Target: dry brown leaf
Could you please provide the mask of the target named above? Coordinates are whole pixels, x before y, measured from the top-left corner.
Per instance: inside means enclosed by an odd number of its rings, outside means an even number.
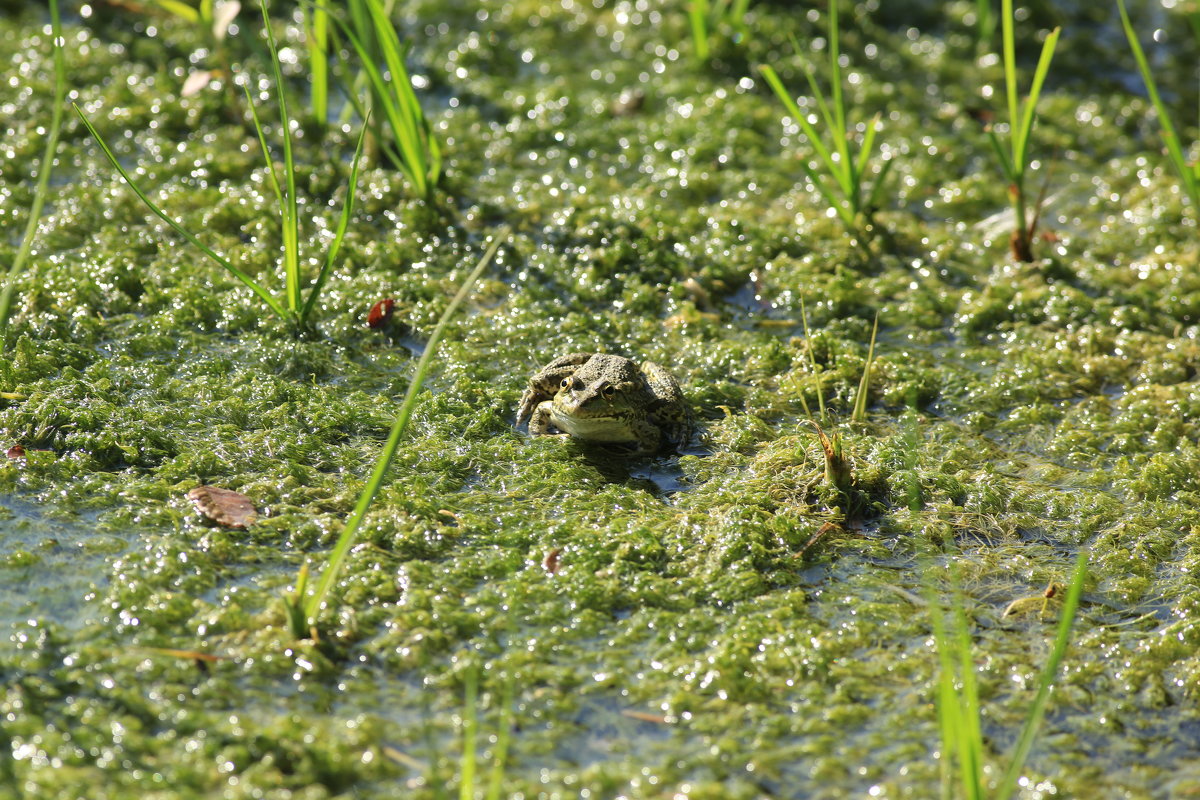
[[[187,496],[202,514],[222,526],[244,530],[257,520],[257,512],[250,498],[237,492],[212,486],[199,486],[188,492]]]

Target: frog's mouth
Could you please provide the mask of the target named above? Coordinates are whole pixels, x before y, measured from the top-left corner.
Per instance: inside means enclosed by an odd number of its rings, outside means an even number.
[[[605,416],[601,414],[582,416],[576,415],[568,416],[563,414],[557,409],[551,409],[551,420],[554,426],[563,432],[580,439],[597,442],[635,442],[636,438],[626,420],[615,416]]]

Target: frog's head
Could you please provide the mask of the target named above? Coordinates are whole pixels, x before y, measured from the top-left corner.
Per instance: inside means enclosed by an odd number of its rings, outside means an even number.
[[[629,360],[615,356],[596,355],[571,374],[563,378],[553,401],[556,411],[561,415],[578,418],[601,419],[624,419],[634,414],[643,413],[652,398],[640,373]]]

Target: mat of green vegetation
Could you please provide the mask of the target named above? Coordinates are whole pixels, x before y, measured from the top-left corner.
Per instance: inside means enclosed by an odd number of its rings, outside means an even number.
[[[881,150],[895,159],[869,251],[855,245],[802,179],[804,144],[754,67],[769,61],[798,94],[806,86],[789,37],[821,64],[824,12],[783,2],[752,3],[745,42],[714,35],[711,62],[695,62],[683,3],[572,0],[422,1],[398,4],[411,67],[446,154],[446,183],[433,206],[411,199],[401,176],[372,161],[363,172],[357,210],[309,336],[297,339],[236,282],[149,215],[71,118],[32,265],[17,294],[12,343],[0,363],[0,450],[21,443],[26,455],[0,462],[0,796],[36,798],[429,798],[459,795],[464,719],[478,713],[478,786],[490,768],[504,692],[513,697],[502,796],[561,798],[932,797],[939,791],[937,676],[928,593],[951,603],[954,565],[973,633],[986,743],[997,765],[1013,747],[1055,632],[1057,599],[1003,617],[1006,605],[1066,579],[1081,548],[1091,563],[1074,637],[1021,786],[1022,797],[1191,797],[1200,791],[1200,260],[1194,211],[1185,207],[1112,7],[1039,4],[1020,13],[1017,52],[1029,70],[1047,28],[1064,27],[1031,145],[1048,192],[1034,264],[1014,264],[1008,251],[1007,196],[982,125],[1003,100],[1002,66],[978,53],[969,2],[843,6],[848,102],[862,120],[882,112]],[[268,75],[254,14],[245,11],[218,64],[197,28],[165,15],[99,3],[67,15],[66,51],[75,99],[165,209],[278,293],[279,227],[244,100],[227,80],[183,100],[180,87],[196,66]],[[633,461],[513,429],[515,404],[530,373],[561,354],[606,351],[667,365],[704,419],[704,435],[681,455]],[[497,226],[514,230],[447,339],[400,451],[323,618],[321,643],[290,637],[281,599],[303,560],[327,553],[368,476],[428,333]],[[41,4],[9,3],[0,24],[0,257],[15,251],[53,98],[48,26]],[[320,253],[340,208],[356,130],[306,124],[295,147],[309,251]],[[1189,141],[1196,132],[1196,47],[1182,15],[1154,4],[1133,11],[1159,72]],[[818,405],[810,351],[854,474],[849,520],[822,483],[822,451],[805,409]],[[202,519],[184,495],[201,483],[247,493],[262,517],[247,532],[218,528]],[[304,98],[302,37],[283,4],[275,9],[290,92]],[[881,322],[866,422],[848,423],[876,312]],[[368,331],[364,315],[382,297],[397,300],[391,327]],[[266,120],[273,119],[270,83],[256,83]],[[478,702],[463,701],[468,674],[479,676]]]

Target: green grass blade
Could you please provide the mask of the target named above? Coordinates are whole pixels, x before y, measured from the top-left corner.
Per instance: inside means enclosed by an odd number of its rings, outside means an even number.
[[[1058,676],[1059,669],[1069,645],[1071,632],[1078,608],[1080,598],[1087,573],[1087,552],[1081,552],[1077,558],[1072,579],[1065,598],[1054,645],[1049,658],[1039,679],[1038,690],[996,797],[1005,800],[1012,795],[1042,721],[1050,694]]]
[[[280,209],[284,209],[286,206],[284,193],[275,168],[270,149],[266,140],[265,133],[257,114],[253,98],[248,83],[243,83],[243,88],[251,115],[253,125],[259,140],[270,184]]]
[[[827,417],[822,383],[818,367],[812,347],[812,337],[807,318],[805,301],[802,296],[801,301],[802,322],[805,335],[806,349],[808,353],[810,365],[817,387],[817,397],[821,424],[826,423]]]
[[[818,157],[843,191],[847,188],[843,182],[842,171],[828,149],[824,145],[815,129],[787,91],[774,69],[769,65],[760,65],[759,69],[777,96],[783,103],[788,114],[795,119]],[[841,204],[835,201],[830,201],[831,207],[840,208]],[[822,188],[822,194],[828,198],[828,193]],[[849,218],[854,219],[852,213]],[[806,170],[810,169],[805,165]]]
[[[164,10],[181,18],[190,23],[195,23],[199,22],[201,18],[198,10],[179,0],[154,0],[155,4]]]
[[[707,30],[708,4],[707,0],[691,0],[689,8],[689,18],[691,31],[697,59],[703,61],[709,57],[709,48]]]
[[[879,207],[878,197],[893,164],[894,158],[884,158],[876,179],[868,196],[863,206],[863,210],[869,213]]]
[[[311,288],[308,297],[300,314],[300,325],[304,326],[313,309],[335,261],[346,232],[353,209],[356,192],[360,162],[369,121],[369,112],[363,122],[352,161],[347,190],[347,196],[339,219],[334,238],[330,245],[320,271]]]
[[[983,794],[983,748],[980,724],[980,709],[970,633],[962,600],[956,591],[954,614],[957,631],[960,679],[962,687],[959,699],[962,724],[958,731],[960,764],[965,795],[970,800],[979,800]]]
[[[881,113],[877,113],[868,124],[863,139],[860,151],[854,163],[854,173],[852,177],[857,187],[860,177],[865,174],[870,157],[873,151],[874,145],[881,119]]]
[[[283,77],[269,14],[269,2],[263,0],[261,7],[265,35],[270,52],[275,81],[275,88],[281,123],[284,154],[284,171],[286,187],[286,197],[280,209],[282,219],[287,309],[296,313],[301,309],[299,254],[299,222],[294,160],[292,148],[290,124]],[[264,155],[269,159],[269,152]]]
[[[473,800],[474,793],[475,770],[477,762],[476,752],[478,728],[478,676],[476,667],[472,666],[467,669],[465,676],[463,741],[459,772],[459,800]]]
[[[510,674],[506,681],[501,703],[498,725],[496,746],[486,794],[486,800],[500,800],[501,796],[511,733],[511,710],[514,694],[514,682]]]
[[[1147,59],[1131,23],[1123,0],[1118,0],[1118,8],[1124,30],[1148,93],[1157,113],[1162,136],[1170,158],[1180,176],[1195,211],[1200,212],[1200,174],[1197,170],[1198,165],[1189,165],[1167,108],[1160,95]]]
[[[306,32],[308,43],[311,88],[310,105],[312,115],[320,125],[325,125],[328,118],[328,59],[327,55],[328,37],[328,12],[324,6],[317,5],[305,13],[307,19]]]
[[[865,421],[869,386],[872,370],[879,317],[877,311],[874,321],[867,357],[856,395],[851,417],[851,421],[860,422]]]
[[[844,161],[829,154],[822,142],[820,147],[825,150],[827,154],[824,159],[826,169],[836,181],[843,194],[848,197],[852,191],[852,178],[850,174],[852,167]],[[805,75],[824,126],[836,138],[837,121],[828,104],[824,98],[817,83],[814,73],[805,67]],[[815,129],[810,124],[806,131],[811,129],[813,138],[817,135]]]
[[[275,313],[284,321],[294,322],[296,317],[247,274],[233,265],[202,243],[167,214],[145,194],[121,165],[106,143],[76,104],[72,104],[77,114],[110,162],[142,202],[157,216],[165,222],[180,235],[253,291]]]
[[[843,165],[843,171],[847,173],[853,168],[849,151],[849,132],[847,128],[840,61],[838,4],[837,0],[829,0],[829,37],[831,88],[834,119],[831,134],[834,138],[834,143]]]
[[[444,311],[426,345],[390,433],[371,475],[358,500],[355,508],[334,547],[313,593],[304,603],[305,617],[313,623],[328,593],[336,581],[345,558],[357,538],[357,532],[384,480],[416,404],[418,395],[430,368],[440,340],[451,319],[491,260],[507,233],[502,231],[496,234],[494,240]]]
[[[1015,143],[1016,129],[1019,118],[1019,108],[1013,23],[1013,15],[1012,0],[1002,0],[1002,58],[1004,70],[1010,129],[1010,139]],[[1013,166],[1020,166],[1016,160],[1014,147]]]
[[[48,186],[63,122],[67,84],[65,58],[62,47],[63,40],[58,0],[50,0],[52,43],[52,54],[54,66],[54,96],[51,122],[39,170],[38,178],[26,225],[18,251],[7,272],[3,290],[0,294],[0,345],[5,344],[12,301],[16,281],[23,271],[32,251],[32,245],[48,193]]]
[[[1000,140],[998,135],[990,126],[987,130],[988,139],[993,148],[1005,177],[1011,182],[1015,182],[1019,176],[1015,174],[1009,155],[1005,150]]]
[[[428,134],[423,112],[412,88],[411,79],[405,65],[405,52],[390,19],[377,0],[366,0],[371,13],[379,46],[391,76],[391,88],[401,113],[401,128],[395,131],[403,156],[413,170],[421,176],[421,195],[427,197],[432,188],[429,181],[430,166],[425,157],[425,144]]]
[[[1023,172],[1026,165],[1026,150],[1036,115],[1036,108],[1045,78],[1049,68],[1061,30],[1061,28],[1055,28],[1046,38],[1037,66],[1028,97],[1026,98],[1023,115],[1018,130],[1013,131],[1014,164]]]

